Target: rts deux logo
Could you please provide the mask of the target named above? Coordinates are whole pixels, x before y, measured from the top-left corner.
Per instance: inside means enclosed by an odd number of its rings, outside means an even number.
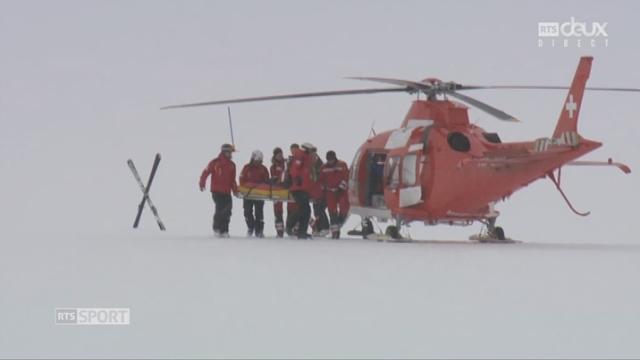
[[[538,47],[566,48],[570,47],[583,48],[608,47],[608,43],[607,22],[582,22],[576,21],[572,16],[569,21],[561,23],[559,22],[538,22]]]

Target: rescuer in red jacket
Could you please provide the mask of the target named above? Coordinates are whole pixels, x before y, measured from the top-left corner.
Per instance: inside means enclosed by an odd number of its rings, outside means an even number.
[[[311,180],[310,195],[313,205],[314,222],[312,227],[314,236],[324,236],[329,233],[330,225],[326,212],[327,206],[325,199],[324,189],[320,180],[321,169],[323,165],[323,162],[317,152],[316,147],[310,150],[310,156],[312,160],[311,172],[310,174]]]
[[[298,221],[298,212],[297,203],[289,201],[287,204],[287,215],[286,219],[285,228],[286,233],[290,236],[294,236],[297,231],[296,228]],[[299,149],[299,145],[296,143],[290,144],[290,156],[287,158],[285,172],[283,178],[283,185],[288,188],[290,188],[292,184],[291,173],[290,174],[291,166],[293,159],[293,154]]]
[[[240,184],[249,187],[267,183],[269,182],[269,172],[263,164],[263,153],[259,150],[252,151],[250,162],[243,167],[240,177]],[[244,215],[247,226],[247,236],[251,236],[255,234],[255,236],[260,238],[264,237],[264,200],[258,200],[244,199],[243,202]]]
[[[284,181],[285,169],[286,165],[282,150],[279,146],[273,149],[273,155],[271,161],[270,171],[271,181],[272,185],[282,185]],[[277,234],[277,237],[282,238],[284,234],[283,205],[281,201],[276,201],[273,205],[275,221],[275,226]]]
[[[210,188],[215,206],[215,212],[213,218],[213,230],[216,235],[220,237],[229,237],[229,224],[232,211],[232,201],[231,192],[237,193],[236,172],[235,163],[231,160],[234,149],[232,145],[223,143],[220,154],[207,165],[201,174],[199,183],[200,191],[204,191],[208,177],[211,176],[211,184]]]
[[[340,237],[340,229],[347,217],[349,210],[348,192],[347,194],[349,172],[347,163],[337,159],[335,151],[327,151],[326,156],[327,162],[322,166],[320,180],[325,190],[327,206],[328,206],[331,225],[332,238],[337,239]]]
[[[297,217],[298,223],[297,235],[298,239],[310,239],[311,237],[307,232],[311,211],[309,202],[312,184],[311,177],[311,173],[312,159],[310,154],[314,146],[309,143],[304,143],[301,148],[294,151],[290,169],[291,182],[290,190],[294,198],[298,208],[298,213]]]

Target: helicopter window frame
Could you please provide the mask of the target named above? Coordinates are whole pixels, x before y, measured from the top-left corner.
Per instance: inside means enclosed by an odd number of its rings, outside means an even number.
[[[385,167],[385,186],[390,187],[398,187],[400,184],[400,167],[398,166],[401,160],[401,157],[397,155],[393,156],[388,156],[387,164]]]
[[[416,184],[418,176],[417,177],[418,153],[409,153],[404,156],[402,160],[402,175],[401,177],[403,186],[412,186]]]
[[[349,178],[353,181],[357,180],[357,176],[359,168],[359,161],[362,150],[363,149],[358,149],[352,161],[352,164],[350,170],[350,174]]]
[[[350,190],[351,188],[356,199],[358,199],[360,191],[359,187],[357,183],[358,176],[358,172],[360,168],[359,163],[360,157],[362,153],[362,149],[358,149],[355,154],[351,165],[349,168],[349,178],[348,183]]]

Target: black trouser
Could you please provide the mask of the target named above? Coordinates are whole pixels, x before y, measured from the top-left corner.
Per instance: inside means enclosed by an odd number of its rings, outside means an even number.
[[[298,224],[298,236],[306,236],[311,213],[311,210],[309,200],[309,194],[304,191],[293,191],[292,194],[295,201],[298,207],[295,219]]]
[[[264,205],[264,200],[251,200],[245,199],[243,201],[244,215],[246,223],[248,228],[248,232],[253,233],[255,230],[255,234],[262,234],[264,229],[264,217],[263,213]]]
[[[230,219],[232,212],[232,199],[231,194],[227,193],[216,192],[212,192],[212,197],[215,204],[215,212],[213,218],[213,228],[214,232],[225,233],[229,233],[229,225]]]
[[[283,207],[283,203],[281,202],[274,202],[274,207],[275,226],[277,233],[277,237],[282,237],[284,232],[284,228]]]
[[[298,221],[298,214],[299,212],[297,208],[294,208],[288,207],[287,210],[286,220],[285,225],[286,231],[288,234],[292,233]]]
[[[326,208],[327,208],[325,200],[315,200],[313,204],[313,209],[315,220],[314,226],[316,231],[320,231],[329,229],[330,225],[329,220],[326,213]]]

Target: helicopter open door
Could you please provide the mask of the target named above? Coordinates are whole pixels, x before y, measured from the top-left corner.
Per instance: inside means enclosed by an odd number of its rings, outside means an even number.
[[[405,148],[393,150],[389,154],[385,168],[385,187],[384,192],[386,204],[390,207],[398,207],[400,208],[409,207],[423,202],[422,189],[420,181],[420,174],[422,151],[422,145],[416,146],[409,146],[409,152]]]
[[[366,196],[365,205],[370,207],[384,209],[386,208],[384,197],[384,167],[387,154],[381,151],[372,150],[367,153],[366,160],[366,179],[364,188]]]

